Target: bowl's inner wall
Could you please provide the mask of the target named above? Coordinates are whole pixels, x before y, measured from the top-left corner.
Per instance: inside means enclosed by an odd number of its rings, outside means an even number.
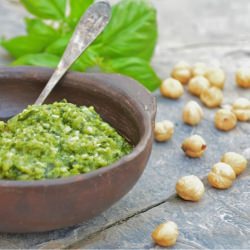
[[[94,82],[91,86],[87,81],[84,85],[83,79],[79,84],[75,83],[73,84],[66,79],[62,81],[62,83],[53,90],[46,103],[50,103],[55,101],[59,101],[63,99],[75,104],[80,105],[94,106],[96,110],[103,118],[103,119],[109,123],[135,146],[139,141],[144,132],[143,119],[142,115],[138,110],[138,104],[127,96],[112,89],[105,88],[101,89],[98,87],[96,88]],[[20,112],[28,105],[34,103],[34,102],[45,85],[46,82],[42,81],[39,79],[32,79],[32,81],[28,79],[5,79],[0,79],[0,118],[6,118],[11,117]]]

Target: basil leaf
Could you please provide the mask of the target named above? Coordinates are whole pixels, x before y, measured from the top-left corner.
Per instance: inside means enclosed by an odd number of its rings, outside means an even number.
[[[47,36],[35,36],[29,35],[31,36],[20,36],[13,38],[9,40],[3,40],[1,44],[13,57],[17,58],[27,54],[39,53],[42,52],[51,41],[52,38],[51,38]]]
[[[153,91],[157,89],[160,85],[161,81],[158,77],[153,69],[150,65],[146,60],[134,57],[129,57],[131,58],[119,58],[108,61],[106,65],[104,63],[104,71],[109,72],[115,72],[123,74],[133,78],[139,82],[147,88],[148,90]]]
[[[56,39],[59,35],[58,31],[56,30],[52,27],[46,24],[40,19],[35,19],[27,18],[25,19],[26,25],[26,29],[28,34],[31,35],[36,35],[49,36],[54,38],[52,39]]]
[[[60,57],[51,54],[45,53],[42,53],[38,54],[31,54],[23,56],[19,58],[12,63],[13,66],[24,65],[38,66],[47,67],[52,67],[52,68],[56,67],[60,59]]]
[[[94,1],[95,0],[70,0],[70,13],[69,18],[70,22],[74,27],[77,24],[80,18],[87,9]]]
[[[42,53],[38,54],[31,54],[23,56],[19,58],[13,62],[12,63],[13,67],[14,66],[24,65],[35,66],[45,67],[56,68],[60,60],[60,57],[58,56],[47,53]],[[80,71],[80,69],[82,69],[86,66],[81,62],[77,62],[70,68],[73,70]]]
[[[72,33],[69,33],[64,36],[59,38],[52,43],[46,48],[46,52],[57,55],[61,56],[65,50],[67,46],[72,35]]]
[[[148,60],[150,60],[153,54],[156,43],[157,37],[157,31],[156,10],[150,5],[148,1],[144,0],[122,0],[112,8],[112,18],[109,24],[100,37],[96,43],[101,43],[100,51],[103,56],[107,58],[125,57],[134,56]]]
[[[65,15],[66,4],[66,0],[21,0],[21,2],[29,12],[38,17],[46,19],[60,20],[64,19]]]
[[[67,46],[72,35],[73,34],[68,34],[56,40],[55,42],[51,44],[46,48],[46,52],[52,54],[59,55],[57,56],[62,56]],[[84,62],[84,65],[86,65],[82,68],[78,70],[80,71],[84,71],[86,67],[91,66],[92,66],[97,63],[97,59],[99,56],[94,45],[93,45],[87,49],[79,59],[79,62]]]
[[[77,62],[82,63],[80,64],[84,67],[79,71],[85,71],[89,68],[93,67],[98,66],[103,63],[103,58],[101,58],[95,49],[95,47],[93,46],[91,47],[89,47],[80,57]]]

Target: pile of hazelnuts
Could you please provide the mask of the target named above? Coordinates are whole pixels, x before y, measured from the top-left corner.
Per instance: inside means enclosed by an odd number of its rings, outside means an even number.
[[[220,108],[215,112],[214,123],[216,128],[223,131],[229,131],[236,127],[238,121],[245,122],[250,121],[250,100],[242,97],[235,100],[231,105],[227,105],[222,108],[223,95],[222,91],[224,87],[226,78],[223,69],[216,67],[209,67],[203,63],[197,63],[192,66],[185,62],[180,62],[174,66],[171,73],[171,77],[163,81],[159,91],[164,97],[172,99],[179,99],[184,93],[184,89],[183,85],[187,85],[187,90],[193,95],[199,97],[202,103],[209,108]],[[233,152],[227,152],[222,156],[221,161],[215,164],[207,176],[208,183],[213,187],[219,189],[226,189],[232,186],[233,182],[239,174],[240,174],[247,168],[247,160],[243,155]],[[197,176],[189,175],[179,179],[176,184],[176,191],[178,196],[184,200],[196,202],[200,200],[205,192],[205,188],[203,183]],[[152,235],[153,240],[158,244],[162,246],[171,246],[175,244],[178,236],[178,226],[172,220],[159,225],[153,232]],[[184,140],[181,147],[187,157],[196,158],[202,157],[207,147],[205,140],[199,135],[192,135]],[[190,101],[183,107],[182,118],[185,123],[191,126],[195,126],[199,124],[204,116],[202,108],[197,101]],[[155,123],[155,140],[162,142],[168,141],[174,135],[174,123],[168,120]],[[240,68],[236,73],[235,78],[238,86],[244,88],[250,88],[250,69]]]

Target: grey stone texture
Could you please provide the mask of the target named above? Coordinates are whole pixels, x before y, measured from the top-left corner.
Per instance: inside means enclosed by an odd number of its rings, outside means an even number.
[[[244,153],[250,161],[250,123],[239,123],[234,130],[226,133],[220,132],[214,128],[213,119],[215,111],[204,108],[205,118],[198,127],[185,126],[181,119],[181,110],[187,101],[193,99],[200,100],[186,93],[179,101],[174,101],[163,98],[158,92],[154,92],[158,102],[157,122],[163,119],[170,119],[176,124],[175,133],[171,141],[164,143],[155,143],[148,165],[143,175],[134,188],[122,199],[112,207],[100,215],[84,223],[68,228],[46,233],[34,234],[0,234],[0,248],[43,248],[122,249],[140,249],[159,248],[153,244],[150,236],[153,229],[165,220],[173,220],[179,225],[180,235],[174,249],[250,249],[250,169],[238,177],[232,188],[224,191],[219,191],[209,187],[206,180],[206,176],[213,164],[219,161],[222,154],[228,151]],[[219,65],[226,71],[227,79],[224,94],[224,103],[229,104],[236,98],[240,96],[250,97],[250,90],[237,89],[234,79],[234,71],[241,65],[250,65],[250,32],[249,14],[250,10],[250,1],[246,0],[153,0],[158,11],[159,25],[159,40],[153,61],[154,66],[161,78],[167,78],[173,64],[180,60],[186,60],[192,63],[201,61],[213,65]],[[28,14],[14,1],[0,0],[0,21],[1,25],[0,34],[9,37],[24,33],[22,17]],[[185,202],[178,198],[175,193],[175,184],[178,178],[189,174],[193,174],[202,177],[206,187],[206,194],[199,203]],[[204,157],[200,159],[190,159],[185,157],[180,147],[182,140],[192,134],[201,134],[207,142],[208,148]],[[1,48],[0,53],[0,65],[7,64],[11,59]]]

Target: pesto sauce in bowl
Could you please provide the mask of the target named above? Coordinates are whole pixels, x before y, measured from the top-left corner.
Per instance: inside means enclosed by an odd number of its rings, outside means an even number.
[[[38,106],[36,105],[31,105],[21,113],[11,119],[6,123],[0,121],[0,178],[12,180],[33,180],[57,178],[86,173],[111,164],[132,151],[132,146],[107,123],[102,120],[93,107],[79,107],[73,104],[65,102],[54,102],[56,103]]]

